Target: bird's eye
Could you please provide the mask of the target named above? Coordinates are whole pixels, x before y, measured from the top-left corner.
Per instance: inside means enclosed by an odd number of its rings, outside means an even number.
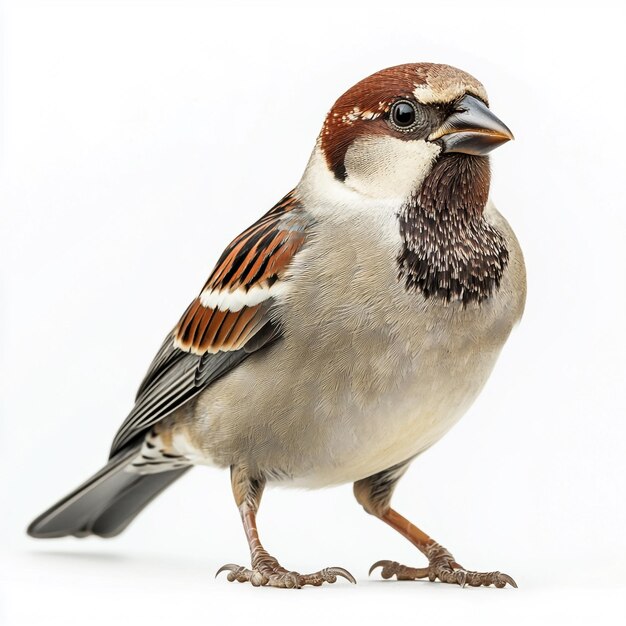
[[[401,100],[394,103],[391,109],[390,116],[390,120],[392,124],[397,130],[405,131],[411,130],[415,125],[417,118],[417,112],[414,104],[407,100]]]

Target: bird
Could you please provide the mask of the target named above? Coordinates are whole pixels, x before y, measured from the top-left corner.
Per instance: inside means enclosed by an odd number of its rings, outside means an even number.
[[[483,388],[510,333],[522,316],[527,293],[523,253],[514,232],[490,199],[490,151],[514,138],[510,130],[490,109],[484,85],[465,71],[443,64],[420,62],[389,67],[366,77],[343,94],[329,110],[299,184],[226,247],[202,289],[163,342],[138,389],[134,406],[115,435],[106,466],[38,517],[26,530],[32,538],[116,536],[159,494],[197,464],[229,469],[233,494],[249,546],[250,563],[223,565],[228,581],[287,589],[355,579],[348,570],[334,565],[306,574],[284,567],[261,543],[256,517],[266,485],[318,488],[352,483],[357,503],[410,541],[428,560],[418,568],[387,560],[374,563],[385,579],[437,581],[465,586],[517,586],[512,577],[499,571],[481,572],[464,568],[449,551],[390,506],[394,489],[413,461],[442,437],[464,414]]]

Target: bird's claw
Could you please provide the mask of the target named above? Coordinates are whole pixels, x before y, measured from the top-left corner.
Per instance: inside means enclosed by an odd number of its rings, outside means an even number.
[[[498,588],[503,588],[508,584],[517,589],[517,585],[513,578],[506,574],[497,571],[484,573],[466,570],[454,562],[451,555],[441,555],[431,561],[428,567],[420,568],[408,567],[394,561],[384,560],[378,561],[372,565],[369,572],[370,576],[377,567],[382,567],[381,577],[388,579],[395,575],[398,580],[414,580],[427,578],[431,581],[438,579],[442,582],[457,584],[462,587],[469,586],[477,587],[493,585]]]
[[[216,577],[224,571],[228,571],[227,581],[249,582],[254,586],[268,586],[280,588],[300,588],[306,585],[320,586],[325,582],[331,584],[336,582],[338,577],[342,577],[356,585],[356,580],[346,569],[339,567],[330,567],[311,574],[301,574],[297,572],[287,571],[282,568],[249,569],[245,567],[233,564],[225,564],[216,573]]]

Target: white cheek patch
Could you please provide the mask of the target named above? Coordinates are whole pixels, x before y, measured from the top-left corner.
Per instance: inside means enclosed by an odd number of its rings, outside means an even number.
[[[345,184],[359,193],[374,198],[388,198],[406,199],[419,187],[432,168],[434,161],[441,151],[441,146],[422,140],[406,140],[384,135],[357,138],[347,151],[344,161],[347,176]]]

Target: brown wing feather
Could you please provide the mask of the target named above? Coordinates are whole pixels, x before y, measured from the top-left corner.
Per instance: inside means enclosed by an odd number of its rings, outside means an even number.
[[[294,256],[305,242],[305,230],[312,220],[303,212],[294,210],[300,206],[292,191],[266,214],[234,240],[225,250],[199,296],[194,300],[181,319],[175,330],[175,345],[180,349],[197,354],[213,353],[239,349],[264,326],[270,303],[266,300],[252,306],[244,306],[238,310],[212,308],[203,304],[203,295],[227,295],[237,291],[247,292],[254,287],[269,288],[281,279]]]
[[[280,336],[280,326],[271,318],[270,309],[273,305],[271,287],[284,277],[285,270],[304,242],[306,229],[311,223],[311,218],[301,209],[293,191],[240,236],[226,249],[200,295],[191,303],[173,332],[169,334],[155,358],[139,389],[135,405],[118,431],[112,447],[113,455],[156,423],[187,402],[216,380],[236,367],[252,353],[266,346]],[[220,307],[203,306],[203,297],[208,295],[210,303],[221,302]],[[255,292],[255,299],[247,298],[249,290],[256,287],[265,288]],[[225,306],[230,302],[232,310]]]

